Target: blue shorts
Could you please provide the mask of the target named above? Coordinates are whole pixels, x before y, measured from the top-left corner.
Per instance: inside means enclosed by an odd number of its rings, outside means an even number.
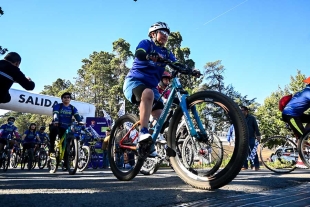
[[[140,85],[145,85],[144,83],[134,78],[126,78],[123,87],[123,92],[127,100],[128,100],[132,103],[135,104],[138,102],[135,102],[135,95],[133,93],[133,89]],[[159,99],[160,95],[160,94],[157,88],[151,88],[154,94],[154,101],[156,101]],[[160,101],[162,102],[162,99],[159,100]]]

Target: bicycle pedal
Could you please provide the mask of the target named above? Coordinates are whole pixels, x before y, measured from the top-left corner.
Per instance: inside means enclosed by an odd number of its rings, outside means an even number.
[[[172,148],[171,148],[167,146],[165,148],[166,152],[166,155],[169,157],[175,157],[176,155],[175,149],[174,151]]]

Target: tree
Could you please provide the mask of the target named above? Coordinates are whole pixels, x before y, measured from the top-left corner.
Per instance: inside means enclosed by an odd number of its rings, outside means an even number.
[[[103,109],[109,113],[112,118],[117,118],[117,114],[121,102],[126,101],[122,90],[125,77],[129,70],[125,63],[134,56],[130,50],[130,44],[121,38],[113,42],[113,53],[101,51],[99,52],[93,52],[88,59],[82,59],[83,66],[78,71],[78,77],[76,77],[76,91],[78,100],[94,104],[97,112]],[[132,106],[128,102],[126,105],[126,112]]]
[[[55,82],[52,83],[52,85],[45,85],[43,91],[40,93],[42,94],[59,97],[65,92],[71,92],[74,99],[75,94],[74,93],[74,85],[68,80],[58,78]]]
[[[284,96],[284,95],[293,94],[301,90],[305,87],[305,83],[302,81],[307,77],[302,74],[298,69],[295,77],[291,76],[291,82],[282,89],[279,87],[277,91],[274,92],[268,97],[264,100],[264,104],[258,108],[255,114],[259,122],[259,127],[261,132],[264,136],[266,138],[276,135],[283,135],[292,134],[292,131],[288,131],[285,126],[285,124],[282,120],[282,112],[278,110],[278,105],[280,98]]]
[[[0,46],[0,54],[3,55],[8,51],[6,48],[2,48],[2,46]],[[4,13],[1,7],[0,8],[0,18]]]
[[[189,68],[195,68],[195,62],[191,59],[189,58],[190,54],[190,49],[187,47],[181,48],[181,44],[183,40],[181,34],[178,32],[171,32],[168,39],[167,45],[166,45],[169,50],[174,54],[178,61],[179,62],[185,65]],[[198,88],[199,84],[202,82],[202,78],[194,78],[196,77],[182,75],[181,77],[180,75],[180,79],[184,88],[185,88],[191,92],[194,88]]]

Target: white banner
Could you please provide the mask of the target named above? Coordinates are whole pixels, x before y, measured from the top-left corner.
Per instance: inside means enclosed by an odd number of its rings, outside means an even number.
[[[48,115],[52,116],[52,107],[56,104],[61,103],[60,97],[56,97],[45,95],[33,93],[26,91],[19,90],[15,89],[10,89],[11,101],[5,104],[0,104],[0,109],[10,110],[15,111],[27,113],[39,114],[44,115]],[[84,119],[82,120],[85,121],[87,117],[95,117],[95,105],[72,100],[70,103],[75,107],[76,107],[80,115],[83,115]]]

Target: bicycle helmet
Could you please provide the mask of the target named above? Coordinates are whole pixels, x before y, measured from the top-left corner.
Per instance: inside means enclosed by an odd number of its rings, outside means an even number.
[[[306,78],[308,79],[303,80],[304,83],[309,84],[310,84],[310,77]]]
[[[170,33],[170,29],[166,23],[162,22],[157,22],[152,25],[151,26],[149,29],[149,31],[148,35],[151,39],[151,32],[153,32],[159,30],[164,30],[168,32],[169,35]]]
[[[159,84],[160,86],[164,88],[168,86],[168,84],[166,84],[163,82],[163,78],[169,78],[167,79],[171,80],[171,74],[169,72],[165,71],[164,72],[162,75],[161,80]]]
[[[14,123],[16,119],[14,118],[16,117],[10,117],[6,120],[8,121],[11,120],[15,120],[13,121]]]
[[[43,131],[47,128],[45,126],[41,126],[40,129],[40,130],[44,130]]]

